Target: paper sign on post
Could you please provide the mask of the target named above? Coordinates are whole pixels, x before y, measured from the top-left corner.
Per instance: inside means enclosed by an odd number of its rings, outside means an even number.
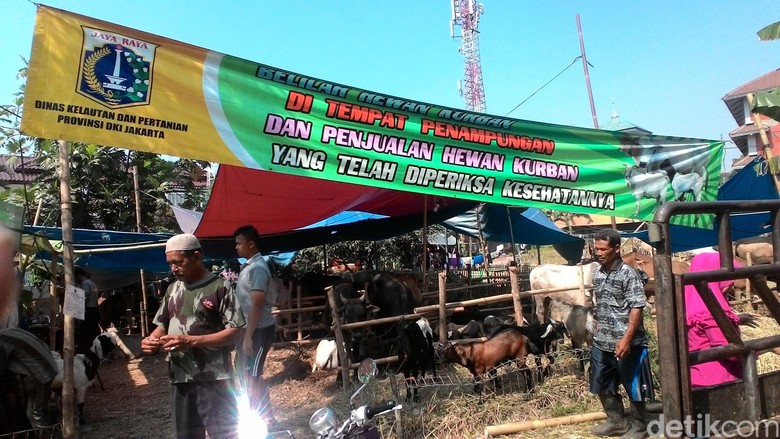
[[[63,311],[65,315],[68,315],[81,320],[84,320],[85,316],[85,291],[72,285],[66,285]]]

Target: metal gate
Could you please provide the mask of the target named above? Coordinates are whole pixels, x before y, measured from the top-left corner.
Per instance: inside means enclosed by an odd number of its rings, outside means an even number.
[[[780,334],[753,340],[743,340],[719,305],[708,287],[707,282],[735,279],[749,279],[772,317],[780,323],[780,301],[764,282],[757,282],[764,275],[780,275],[780,200],[760,200],[755,201],[691,202],[674,202],[663,204],[657,211],[653,223],[649,226],[650,238],[657,250],[654,260],[656,281],[657,319],[660,357],[664,424],[697,421],[732,421],[735,428],[739,421],[757,422],[780,416],[780,371],[759,375],[756,366],[756,352],[780,346]],[[690,214],[700,215],[710,213],[715,214],[715,226],[720,254],[720,269],[676,275],[672,273],[671,244],[676,239],[669,223],[674,216]],[[766,225],[774,247],[773,262],[769,264],[735,268],[732,241],[733,230],[732,219],[735,215],[768,212],[770,220]],[[705,303],[727,340],[727,345],[689,353],[688,348],[684,294],[684,285],[695,285]],[[744,379],[739,381],[691,391],[689,365],[735,356],[742,357]],[[777,437],[773,429],[766,435],[760,434],[751,437]],[[664,432],[667,437],[679,437],[684,435]]]

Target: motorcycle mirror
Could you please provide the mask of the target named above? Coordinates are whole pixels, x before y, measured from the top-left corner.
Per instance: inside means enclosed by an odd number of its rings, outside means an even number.
[[[378,372],[376,362],[370,358],[365,358],[360,364],[358,368],[358,378],[361,383],[367,384],[376,376]]]

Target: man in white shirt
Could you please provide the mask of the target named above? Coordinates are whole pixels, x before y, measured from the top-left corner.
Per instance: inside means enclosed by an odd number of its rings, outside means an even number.
[[[251,406],[270,421],[274,419],[270,403],[269,393],[262,376],[265,359],[275,336],[275,317],[271,314],[272,306],[268,296],[271,277],[270,269],[260,253],[258,244],[259,235],[255,227],[249,225],[238,228],[234,233],[237,255],[247,259],[239,274],[236,289],[236,294],[247,321],[246,331],[237,345],[237,359],[240,377],[250,399]]]

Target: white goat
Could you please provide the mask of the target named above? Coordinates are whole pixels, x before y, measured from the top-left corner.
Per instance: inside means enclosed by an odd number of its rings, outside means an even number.
[[[117,347],[130,359],[134,359],[136,356],[124,343],[118,333],[118,331],[115,327],[111,326],[104,332],[98,335],[93,342],[91,350],[99,357],[101,361],[106,361],[111,359],[111,355]]]
[[[314,362],[312,366],[312,372],[319,370],[329,369],[338,367],[339,365],[336,343],[335,340],[325,339],[320,341],[317,347]]]
[[[100,364],[100,358],[92,350],[85,354],[75,354],[73,361],[74,370],[73,373],[74,385],[78,407],[78,419],[81,426],[86,423],[83,417],[83,410],[87,388],[92,385],[97,375],[97,369]],[[58,372],[51,385],[51,390],[58,394],[61,394],[63,384],[64,370],[64,361],[58,352],[50,351],[58,368]]]
[[[701,195],[706,183],[706,175],[701,175],[692,171],[692,173],[684,174],[676,173],[671,181],[671,185],[674,195],[674,200],[679,201],[683,201],[684,193],[692,193],[695,201],[701,201]]]
[[[666,201],[670,181],[668,175],[663,171],[647,172],[640,168],[635,166],[631,166],[626,168],[625,175],[628,186],[631,188],[632,194],[636,200],[636,207],[634,217],[638,217],[642,198],[654,198],[659,205]]]

